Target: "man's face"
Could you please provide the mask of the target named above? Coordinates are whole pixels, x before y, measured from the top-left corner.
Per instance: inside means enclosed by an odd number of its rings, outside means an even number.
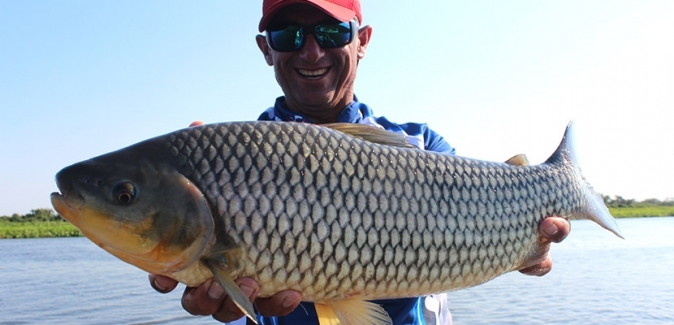
[[[277,52],[270,48],[262,35],[257,37],[258,45],[262,51],[268,64],[274,66],[276,78],[286,97],[286,102],[290,109],[309,115],[316,123],[330,122],[337,117],[343,108],[353,100],[353,91],[358,61],[364,56],[366,46],[371,32],[370,27],[362,28],[358,37],[352,42],[341,48],[323,49],[317,43],[313,34],[305,34],[304,46],[299,50],[291,52]],[[320,23],[334,23],[339,22],[316,7],[306,5],[293,5],[279,11],[274,17],[272,24],[306,26],[313,26]]]

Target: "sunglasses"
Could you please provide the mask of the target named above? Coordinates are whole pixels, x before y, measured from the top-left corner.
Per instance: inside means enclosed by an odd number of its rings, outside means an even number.
[[[303,27],[291,25],[279,28],[269,28],[266,32],[266,37],[268,45],[274,50],[278,52],[289,52],[296,51],[302,48],[306,39],[306,35],[313,34],[319,46],[326,49],[342,47],[352,42],[356,37],[358,33],[358,23],[354,20],[349,22],[343,22],[331,24],[319,24],[312,26]]]

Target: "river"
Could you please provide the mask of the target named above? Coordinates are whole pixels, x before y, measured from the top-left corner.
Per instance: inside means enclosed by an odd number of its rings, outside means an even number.
[[[663,218],[619,219],[618,223],[626,239],[622,240],[589,221],[572,221],[572,233],[562,244],[554,245],[551,253],[554,260],[553,272],[541,278],[510,273],[478,287],[450,293],[450,304],[455,324],[674,324],[674,217]],[[185,312],[180,305],[181,288],[163,296],[150,288],[146,273],[116,259],[84,238],[58,238],[54,239],[0,239],[0,324],[218,324],[208,317],[194,317]]]

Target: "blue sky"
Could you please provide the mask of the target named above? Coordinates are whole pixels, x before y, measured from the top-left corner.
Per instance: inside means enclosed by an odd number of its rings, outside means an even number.
[[[674,1],[465,1],[427,0],[402,3],[385,1],[362,0],[364,22],[375,28],[367,54],[360,66],[355,93],[378,113],[398,122],[425,122],[442,135],[464,156],[502,161],[517,153],[526,153],[532,163],[541,163],[555,149],[569,120],[575,120],[577,152],[585,175],[600,193],[640,199],[674,197],[674,175],[672,147],[674,115]],[[0,193],[0,215],[23,214],[35,208],[50,208],[49,194],[56,189],[53,175],[67,165],[184,127],[194,120],[216,122],[254,119],[282,93],[254,42],[262,4],[257,1],[32,1],[0,1]]]

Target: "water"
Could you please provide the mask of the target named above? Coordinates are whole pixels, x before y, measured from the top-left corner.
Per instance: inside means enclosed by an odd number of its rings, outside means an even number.
[[[562,244],[554,245],[551,253],[554,263],[552,272],[540,278],[527,276],[516,273],[507,274],[481,286],[450,293],[450,302],[455,324],[674,324],[674,218],[634,219],[618,219],[625,240],[620,239],[589,221],[573,221],[571,234]]]
[[[507,274],[481,286],[450,293],[450,304],[455,324],[674,324],[674,218],[654,218],[650,219],[623,219],[617,220],[627,240],[622,240],[588,221],[572,221],[572,234],[562,244],[553,246],[554,267],[552,272],[541,278],[521,275],[517,273]],[[118,260],[83,238],[29,239],[0,240],[0,324],[218,324],[212,318],[192,316],[183,310],[180,304],[182,287],[167,295],[158,294],[149,285],[146,273]]]

